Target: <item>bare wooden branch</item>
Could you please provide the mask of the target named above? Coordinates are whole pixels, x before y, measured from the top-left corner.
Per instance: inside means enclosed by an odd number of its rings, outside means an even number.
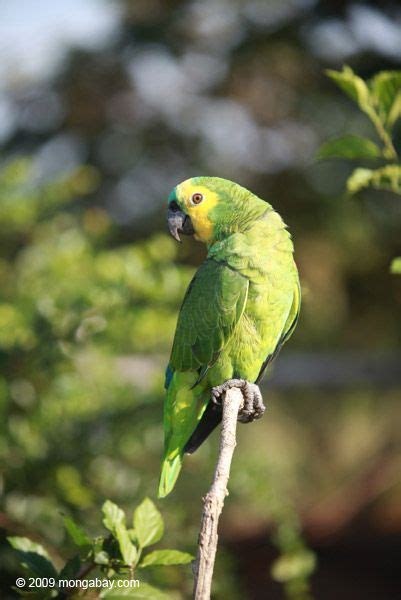
[[[201,520],[201,526],[198,543],[198,554],[194,566],[194,600],[210,600],[212,579],[218,540],[218,521],[223,508],[225,496],[228,495],[227,487],[233,454],[236,444],[236,430],[238,413],[243,404],[243,397],[239,388],[231,388],[226,392],[223,402],[223,410],[221,436],[218,459],[211,488],[203,500],[203,508]]]

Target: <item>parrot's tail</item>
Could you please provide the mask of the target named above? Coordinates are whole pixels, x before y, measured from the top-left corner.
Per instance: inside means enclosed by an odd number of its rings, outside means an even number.
[[[166,457],[163,462],[159,485],[158,496],[160,498],[167,496],[172,490],[176,482],[181,469],[182,463],[182,454],[178,454],[172,459]]]

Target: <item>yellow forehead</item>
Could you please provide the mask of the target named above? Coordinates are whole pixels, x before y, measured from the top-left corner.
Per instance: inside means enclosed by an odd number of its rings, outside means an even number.
[[[178,186],[177,191],[179,200],[185,207],[185,211],[191,219],[195,232],[195,238],[206,243],[211,241],[213,233],[213,225],[209,217],[211,209],[217,204],[218,200],[217,194],[206,187],[201,185],[194,185],[191,180],[187,180]],[[195,193],[199,193],[203,195],[203,200],[200,204],[196,205],[191,204],[191,198]]]

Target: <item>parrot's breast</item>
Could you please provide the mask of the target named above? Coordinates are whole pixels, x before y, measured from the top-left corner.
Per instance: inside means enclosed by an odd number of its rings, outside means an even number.
[[[249,232],[235,236],[225,246],[225,261],[234,269],[238,270],[249,282],[248,294],[245,308],[232,337],[209,374],[211,385],[216,385],[232,377],[255,381],[266,358],[273,354],[282,336],[294,299],[294,293],[298,280],[297,270],[293,259],[293,246],[289,235],[277,213],[273,213],[274,217],[267,222],[258,222]]]

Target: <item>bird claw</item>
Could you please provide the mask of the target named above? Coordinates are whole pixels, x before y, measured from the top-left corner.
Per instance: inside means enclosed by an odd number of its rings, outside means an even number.
[[[258,386],[245,380],[239,379],[231,379],[218,386],[212,387],[211,398],[212,402],[213,402],[221,407],[223,395],[230,389],[234,387],[239,388],[242,392],[244,400],[243,407],[239,410],[238,419],[241,423],[247,423],[262,417],[265,411],[262,395]]]

